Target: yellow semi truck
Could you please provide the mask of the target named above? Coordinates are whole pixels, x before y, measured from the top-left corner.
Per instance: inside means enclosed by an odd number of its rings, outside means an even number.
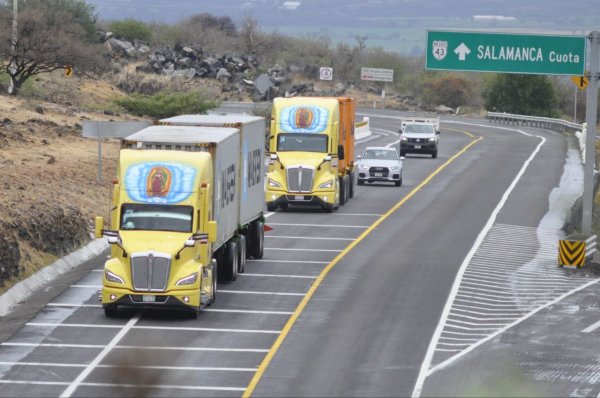
[[[273,105],[269,143],[270,155],[265,194],[268,211],[274,211],[278,208],[285,209],[290,205],[310,205],[319,206],[326,212],[331,212],[347,202],[354,194],[354,154],[355,102],[353,98],[337,97],[295,97],[291,98],[275,98]]]
[[[233,281],[243,269],[246,257],[262,258],[264,243],[264,181],[261,173],[243,174],[247,167],[262,171],[262,157],[253,155],[257,151],[265,151],[264,119],[253,127],[247,129],[243,137],[239,128],[183,126],[151,126],[123,139],[113,188],[109,229],[104,229],[103,217],[96,218],[96,237],[107,236],[111,247],[111,255],[105,266],[102,287],[102,303],[106,316],[115,316],[120,306],[184,309],[195,316],[201,308],[214,302],[217,294],[217,275],[223,280]]]

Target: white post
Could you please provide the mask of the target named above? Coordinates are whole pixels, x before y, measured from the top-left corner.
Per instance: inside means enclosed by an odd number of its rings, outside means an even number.
[[[578,87],[575,87],[574,107],[574,110],[573,123],[577,123],[577,110],[578,92],[579,91]]]
[[[587,126],[586,137],[584,175],[584,185],[582,215],[582,234],[591,235],[592,229],[593,188],[594,182],[595,149],[597,114],[598,80],[600,72],[600,32],[594,30],[588,37],[591,45],[590,52],[589,67],[590,65],[589,84],[587,90],[586,113],[586,122]]]

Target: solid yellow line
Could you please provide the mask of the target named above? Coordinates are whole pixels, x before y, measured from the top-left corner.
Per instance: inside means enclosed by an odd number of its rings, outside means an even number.
[[[250,397],[279,348],[291,330],[298,317],[299,317],[321,283],[334,266],[347,254],[378,226],[426,185],[439,173],[471,147],[484,138],[479,137],[472,141],[468,144],[460,151],[450,158],[417,186],[406,196],[387,212],[378,219],[355,240],[340,253],[326,266],[313,283],[307,293],[303,298],[296,309],[287,322],[280,334],[260,365],[250,382],[242,397],[246,398]],[[454,130],[464,133],[473,138],[476,137],[466,131]]]

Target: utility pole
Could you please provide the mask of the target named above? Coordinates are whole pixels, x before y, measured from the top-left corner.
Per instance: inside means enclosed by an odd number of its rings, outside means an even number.
[[[588,38],[590,42],[590,56],[589,63],[590,67],[589,78],[589,85],[587,90],[586,111],[586,125],[587,123],[585,150],[584,181],[583,203],[582,210],[582,230],[583,234],[591,235],[592,229],[592,219],[594,174],[596,151],[595,147],[596,137],[597,113],[597,102],[600,71],[600,32],[594,31],[589,34]]]
[[[12,32],[12,41],[11,39],[12,55],[11,64],[9,67],[10,72],[13,74],[16,72],[16,64],[17,42],[17,24],[18,4],[18,0],[12,0],[13,4],[13,9]],[[12,74],[11,79],[9,84],[8,91],[9,94],[13,94],[15,89],[13,82]]]

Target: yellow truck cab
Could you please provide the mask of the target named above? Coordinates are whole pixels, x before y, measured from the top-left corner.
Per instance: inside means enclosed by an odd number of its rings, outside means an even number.
[[[291,98],[276,98],[273,103],[271,126],[271,134],[269,138],[270,158],[265,190],[265,197],[268,211],[274,211],[278,208],[286,209],[290,205],[311,205],[320,206],[325,212],[330,212],[345,204],[354,194],[354,144],[355,102],[352,98],[306,97],[295,97]]]

